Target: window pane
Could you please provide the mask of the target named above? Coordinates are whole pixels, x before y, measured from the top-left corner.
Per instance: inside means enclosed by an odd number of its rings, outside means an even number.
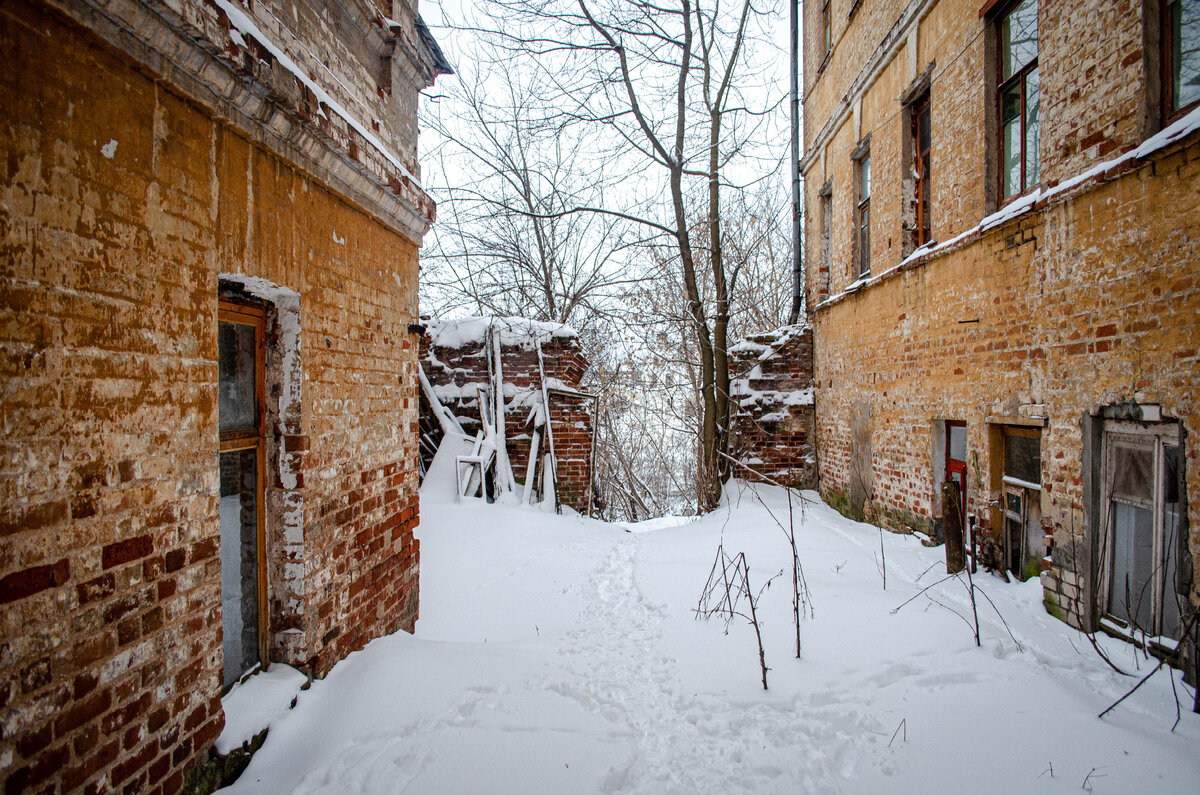
[[[1026,94],[1025,113],[1025,140],[1024,144],[1025,170],[1025,187],[1036,185],[1039,181],[1040,165],[1039,150],[1039,121],[1040,97],[1038,69],[1034,68],[1025,78]]]
[[[861,209],[861,228],[860,251],[860,273],[866,273],[870,268],[870,263],[869,204]]]
[[[1005,462],[1004,474],[1031,483],[1040,484],[1040,438],[1005,434],[1004,454]]]
[[[1161,634],[1179,639],[1181,631],[1181,601],[1186,598],[1186,583],[1181,582],[1182,573],[1178,564],[1181,554],[1186,554],[1183,548],[1185,541],[1181,536],[1181,506],[1179,500],[1179,447],[1166,446],[1163,450],[1162,484],[1163,500],[1163,562],[1164,570],[1162,580],[1162,623]]]
[[[1150,510],[1114,500],[1110,502],[1113,526],[1111,558],[1112,562],[1109,589],[1109,612],[1116,617],[1126,620],[1140,629],[1150,632],[1153,601],[1152,583],[1153,537],[1153,518]]]
[[[259,661],[258,549],[257,518],[257,452],[252,449],[220,454],[220,501],[219,505],[224,669],[224,685],[230,685]]]
[[[966,461],[967,435],[965,426],[954,425],[950,425],[948,429],[949,437],[949,455],[952,460]]]
[[[255,328],[251,326],[231,323],[219,323],[218,371],[219,431],[253,428],[257,420]]]
[[[860,162],[861,166],[860,181],[860,200],[864,200],[870,198],[871,184],[870,157],[866,156]]]
[[[1016,195],[1022,191],[1021,176],[1021,128],[1018,109],[1018,117],[1004,124],[1003,129],[1002,175],[1003,187],[1003,194],[1005,198]]]
[[[1006,80],[1038,56],[1038,44],[1037,5],[1036,0],[1024,0],[1005,17],[1000,26],[1001,80]]]
[[[1200,99],[1200,0],[1179,0],[1172,6],[1172,24],[1173,50],[1172,54],[1174,89],[1174,109],[1177,110]]]

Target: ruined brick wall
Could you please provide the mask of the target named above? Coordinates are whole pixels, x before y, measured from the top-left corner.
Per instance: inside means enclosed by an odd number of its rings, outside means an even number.
[[[519,318],[495,318],[496,324],[503,325],[501,355],[506,403],[505,428],[508,454],[516,481],[524,483],[528,466],[533,427],[529,422],[530,415],[541,406],[542,368],[543,364],[547,386],[578,392],[588,365],[575,332],[567,327],[533,323]],[[488,385],[488,357],[482,337],[490,319],[474,318],[463,321],[434,321],[430,325],[434,332],[421,338],[420,361],[437,397],[456,416],[467,435],[474,435],[481,428],[477,389]],[[593,399],[560,393],[550,395],[550,418],[557,469],[557,495],[560,502],[580,512],[587,512],[591,499],[590,472],[592,451]],[[545,427],[541,433],[540,448],[543,456],[548,448]],[[469,325],[478,332],[463,336],[454,331]],[[436,425],[436,420],[426,416],[426,425]],[[535,479],[541,483],[540,464]],[[451,333],[438,333],[444,327]]]
[[[106,39],[114,16],[93,19],[81,3],[67,9],[98,25],[94,33],[61,12],[20,0],[0,7],[0,42],[10,61],[0,77],[0,249],[4,250],[0,330],[3,408],[0,535],[0,763],[8,789],[175,791],[221,730],[222,635],[218,503],[217,298],[226,289],[268,301],[267,582],[269,659],[310,666],[318,674],[374,636],[413,626],[417,616],[416,340],[406,327],[416,319],[417,243],[433,209],[414,182],[389,192],[387,180],[333,149],[287,149],[262,128],[240,129],[244,108],[215,93],[191,94],[189,75],[152,48],[172,43],[206,63],[205,86],[254,88],[233,68],[262,69],[257,60],[202,60],[213,55],[143,6],[128,4],[111,11],[143,16],[120,50]],[[264,102],[260,118],[290,121],[293,145],[316,141],[296,109]],[[365,177],[353,201],[324,183],[338,171]],[[213,5],[181,4],[185,12],[213,24]]]
[[[832,273],[826,288],[811,269],[806,283],[816,340],[817,430],[821,490],[829,496],[845,497],[884,523],[934,531],[942,516],[938,427],[947,419],[966,422],[968,466],[967,508],[987,530],[999,530],[996,432],[1004,426],[1038,427],[1041,437],[1040,523],[1052,537],[1053,572],[1042,580],[1073,624],[1082,622],[1075,590],[1088,576],[1088,498],[1084,491],[1084,418],[1121,403],[1151,404],[1182,424],[1192,559],[1200,553],[1200,484],[1196,382],[1200,329],[1200,196],[1200,140],[1194,132],[1163,148],[1130,158],[1065,191],[1056,186],[1149,140],[1159,124],[1145,110],[1154,79],[1143,44],[1145,20],[1139,3],[1042,3],[1039,18],[1041,200],[1019,212],[980,222],[1000,207],[990,163],[996,158],[987,86],[988,39],[978,3],[863,3],[834,56],[846,71],[814,73],[806,102],[806,255],[810,263],[821,257],[818,190],[831,181],[834,207]],[[931,76],[933,237],[942,243],[934,252],[906,257],[903,184],[906,115],[899,99],[928,68]],[[869,133],[872,162],[871,278],[857,285],[853,257],[854,192],[851,153]],[[856,77],[870,74],[857,93],[850,90]],[[880,18],[867,13],[875,5],[888,11]],[[904,8],[917,11],[902,25]]]
[[[812,371],[813,337],[811,327],[796,325],[751,335],[730,348],[731,396],[734,405],[731,432],[731,448],[735,457],[754,473],[765,476],[775,482],[802,489],[816,488],[816,460]],[[755,477],[743,467],[735,467],[735,477]]]

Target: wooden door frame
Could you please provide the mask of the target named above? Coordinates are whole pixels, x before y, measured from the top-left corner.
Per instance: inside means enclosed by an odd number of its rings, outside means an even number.
[[[219,298],[218,327],[223,323],[251,326],[255,331],[255,366],[256,420],[252,428],[220,432],[219,453],[254,450],[256,462],[256,569],[258,609],[258,654],[260,665],[264,666],[268,663],[267,626],[267,588],[265,518],[265,477],[266,399],[265,394],[266,310],[263,306]]]

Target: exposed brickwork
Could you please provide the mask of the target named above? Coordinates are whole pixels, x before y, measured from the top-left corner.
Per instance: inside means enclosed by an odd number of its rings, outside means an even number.
[[[734,404],[731,435],[732,453],[754,473],[765,476],[775,482],[798,488],[814,488],[816,484],[816,461],[812,372],[813,338],[811,327],[789,326],[753,335],[730,348],[731,396]],[[740,477],[754,476],[738,466],[734,474]]]
[[[884,523],[932,530],[943,515],[938,483],[945,478],[942,421],[965,420],[967,433],[967,508],[987,531],[998,532],[1002,454],[996,438],[1002,427],[1037,427],[1041,442],[1040,523],[1053,538],[1053,570],[1044,579],[1048,594],[1072,623],[1088,623],[1079,609],[1081,595],[1095,592],[1097,496],[1084,493],[1089,451],[1082,426],[1111,407],[1129,403],[1154,406],[1183,426],[1191,557],[1200,556],[1200,409],[1196,402],[1200,331],[1200,138],[1194,133],[1145,157],[1133,158],[982,232],[976,226],[996,208],[994,120],[990,123],[988,21],[980,18],[979,3],[935,2],[905,30],[896,27],[906,3],[863,1],[834,52],[835,70],[815,71],[812,34],[807,35],[806,157],[806,258],[813,263],[822,255],[818,190],[832,179],[834,212],[831,278],[826,290],[812,268],[806,281],[816,341],[817,429],[821,489],[847,495]],[[1039,14],[1041,189],[1051,188],[1146,141],[1157,127],[1148,108],[1156,77],[1143,43],[1146,26],[1156,24],[1137,2],[1041,3]],[[910,165],[902,160],[908,118],[898,98],[931,63],[933,238],[954,244],[904,262],[902,183]],[[855,204],[850,152],[870,133],[872,280],[856,287],[852,243]],[[899,42],[861,94],[843,97],[889,39]]]
[[[311,666],[319,674],[376,635],[413,627],[418,611],[416,338],[406,328],[416,319],[418,236],[432,216],[432,204],[411,180],[402,202],[389,205],[386,174],[357,169],[337,144],[288,152],[261,129],[242,130],[243,111],[288,125],[293,142],[305,140],[305,108],[269,100],[257,109],[189,91],[196,86],[239,86],[239,102],[263,102],[264,65],[229,48],[228,28],[211,3],[187,2],[153,11],[135,3],[110,4],[101,16],[80,2],[55,11],[25,0],[0,6],[0,47],[8,58],[0,80],[0,368],[3,414],[0,448],[0,768],[7,790],[176,792],[221,731],[222,617],[218,499],[217,301],[220,291],[241,289],[268,302],[266,494],[267,632],[270,659]],[[389,134],[415,172],[415,87],[399,81],[390,90],[408,94]],[[337,47],[362,47],[359,32],[341,28],[322,43],[333,69],[380,69],[371,57],[348,66]],[[329,186],[333,170],[361,173],[363,206]],[[106,38],[124,14],[137,16],[119,50]],[[416,9],[404,4],[389,14],[411,30]],[[384,206],[408,206],[411,218],[377,215]],[[395,64],[419,83],[422,64]],[[272,3],[255,3],[256,14],[270,15]]]
[[[578,391],[588,365],[577,336],[548,336],[541,342],[540,361],[537,342],[504,342],[500,350],[506,398],[505,430],[508,453],[515,479],[523,483],[527,469],[533,428],[528,424],[531,412],[541,404],[542,370],[543,364],[547,385]],[[592,447],[593,401],[589,398],[560,393],[550,395],[550,417],[557,468],[557,495],[561,503],[585,513],[590,505],[590,474]],[[430,335],[422,336],[420,358],[427,377],[445,406],[453,412],[466,432],[472,435],[480,429],[480,413],[475,388],[488,385],[488,360],[482,341],[470,341],[458,346],[432,345]],[[422,425],[438,433],[437,422],[422,402]],[[539,447],[543,456],[548,448],[544,428]]]

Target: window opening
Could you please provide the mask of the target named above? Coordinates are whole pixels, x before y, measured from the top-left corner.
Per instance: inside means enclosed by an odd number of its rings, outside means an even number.
[[[1129,423],[1115,426],[1104,434],[1104,467],[1103,522],[1101,542],[1101,591],[1107,616],[1126,626],[1150,636],[1178,639],[1181,631],[1182,574],[1180,562],[1183,558],[1180,463],[1177,427],[1173,423],[1159,429],[1130,427]]]
[[[1032,428],[1006,427],[1002,429],[1003,446],[1002,509],[1006,568],[1021,580],[1040,575],[1042,568],[1041,562],[1046,553],[1045,535],[1041,525],[1041,496],[1040,431]]]
[[[912,165],[914,224],[912,234],[913,249],[918,248],[931,240],[931,156],[930,105],[929,95],[927,93],[910,106],[910,131],[912,146]]]
[[[871,264],[870,225],[871,169],[871,158],[869,150],[856,161],[857,203],[856,212],[857,218],[856,229],[857,276],[869,275]]]
[[[823,296],[827,296],[830,291],[830,283],[832,264],[833,212],[832,189],[830,181],[819,195],[821,215],[820,260],[818,275],[818,291]]]
[[[1164,0],[1162,7],[1163,11],[1162,38],[1163,48],[1162,52],[1165,117],[1169,122],[1183,115],[1200,101],[1200,0]]]
[[[832,25],[831,0],[822,0],[821,9],[822,51],[822,59],[828,56],[832,49]]]
[[[219,461],[220,481],[219,512],[224,670],[223,685],[230,686],[245,673],[266,660],[266,606],[264,469],[265,465],[265,409],[264,388],[265,356],[265,309],[222,299],[219,303],[218,344],[218,396],[220,447]]]
[[[1038,66],[1038,8],[1036,0],[1022,0],[998,20],[999,87],[998,92],[1000,126],[1001,180],[1002,198],[1007,199],[1019,194],[1036,184],[1040,177],[1039,143],[1040,89]]]

